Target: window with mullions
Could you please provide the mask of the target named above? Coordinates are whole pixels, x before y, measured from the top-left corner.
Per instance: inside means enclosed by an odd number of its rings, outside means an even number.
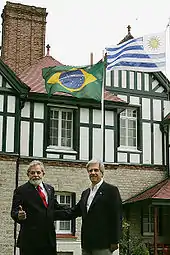
[[[120,114],[120,146],[126,147],[130,147],[137,148],[137,110],[135,109],[130,108],[125,110]]]
[[[154,231],[154,210],[153,206],[147,206],[143,208],[143,214],[142,221],[143,227],[142,225],[143,231],[143,235],[153,235]]]
[[[73,234],[72,232],[74,228],[73,223],[75,226],[75,221],[63,220],[59,220],[55,222],[56,233],[59,234]],[[71,206],[75,205],[75,195],[74,193],[64,192],[56,192],[56,197],[59,204],[68,206],[69,207],[73,207]]]
[[[50,146],[54,146],[60,148],[68,149],[72,149],[73,145],[73,111],[71,110],[63,109],[51,108],[50,111],[50,133],[49,144]]]

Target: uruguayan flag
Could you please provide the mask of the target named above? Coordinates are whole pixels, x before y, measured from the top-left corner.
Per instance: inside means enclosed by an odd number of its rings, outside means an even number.
[[[165,32],[161,33],[158,33],[146,35],[135,39],[131,39],[125,42],[115,46],[106,48],[107,58],[107,71],[116,70],[127,70],[143,72],[153,72],[164,71],[166,63],[165,47],[165,43],[166,39],[165,36]]]

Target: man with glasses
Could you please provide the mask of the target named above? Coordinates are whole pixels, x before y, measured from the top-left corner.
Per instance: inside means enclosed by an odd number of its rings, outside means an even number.
[[[20,248],[20,255],[56,255],[56,235],[54,225],[54,211],[58,213],[55,214],[55,220],[59,219],[63,219],[64,215],[64,210],[63,206],[59,205],[55,198],[54,193],[54,188],[50,185],[43,182],[43,178],[45,174],[45,171],[43,163],[39,161],[32,161],[29,165],[27,170],[28,182],[17,188],[14,192],[11,211],[11,216],[15,222],[20,223],[20,229],[16,246]]]
[[[100,161],[96,160],[90,160],[87,165],[87,170],[91,183],[91,187],[82,192],[81,199],[72,210],[70,217],[75,218],[81,216],[82,218],[81,240],[82,250],[82,255],[111,255],[113,251],[117,250],[120,237],[121,233],[122,205],[121,198],[117,187],[107,183],[103,180],[104,170],[104,165]]]

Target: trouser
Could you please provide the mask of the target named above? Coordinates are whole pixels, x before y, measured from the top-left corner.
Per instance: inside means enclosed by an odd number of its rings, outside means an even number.
[[[20,255],[56,255],[56,251],[55,247],[47,246],[45,247],[34,247],[20,248]],[[31,247],[31,244],[30,245]]]
[[[108,249],[103,249],[97,250],[87,251],[83,249],[82,250],[82,255],[110,255],[113,253]]]

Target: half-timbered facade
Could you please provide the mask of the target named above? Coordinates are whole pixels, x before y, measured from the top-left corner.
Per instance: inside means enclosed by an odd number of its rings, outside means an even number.
[[[38,159],[44,162],[46,170],[45,180],[54,186],[57,198],[60,203],[72,206],[78,201],[83,189],[87,188],[89,182],[85,168],[86,162],[92,158],[102,158],[106,165],[105,180],[119,187],[123,202],[127,201],[138,194],[163,181],[169,177],[169,114],[170,110],[169,89],[169,82],[163,73],[145,73],[125,71],[118,71],[106,72],[106,79],[104,97],[104,124],[102,128],[102,120],[101,103],[94,100],[77,99],[68,94],[58,93],[49,97],[46,92],[42,72],[42,68],[50,66],[63,65],[50,55],[48,46],[47,54],[36,59],[20,72],[16,76],[9,66],[18,66],[9,63],[2,57],[0,61],[0,181],[1,194],[0,215],[2,233],[0,239],[0,249],[2,255],[11,255],[13,250],[17,233],[10,217],[10,209],[13,189],[27,180],[26,167],[31,160]],[[80,234],[81,218],[75,221],[60,221],[56,223],[57,251],[63,255],[80,255]],[[144,226],[147,233],[146,225],[150,228],[147,237],[147,243],[154,244],[152,228],[153,224],[152,210],[147,202],[147,206],[145,212],[139,207],[131,213],[128,219],[132,223],[131,232],[135,231],[146,242],[142,230],[145,222],[141,223],[141,216],[145,215],[144,219],[149,219],[149,223]],[[22,18],[30,20],[27,15],[21,17],[24,6],[22,5],[7,3],[3,18],[12,17],[11,10],[15,8],[15,18],[22,22]],[[32,13],[31,23],[35,21],[33,15],[40,17],[41,9],[36,13],[36,8],[26,6],[26,13]],[[125,216],[128,216],[129,206],[125,206]],[[159,241],[166,240],[166,245],[170,245],[165,237]],[[10,57],[10,47],[6,49]],[[43,42],[38,44],[44,47],[44,37]],[[129,29],[127,39],[131,37]],[[7,40],[4,36],[3,41],[4,45]],[[21,32],[27,33],[27,29]],[[44,9],[42,13],[44,18]],[[44,25],[44,20],[41,29]]]

